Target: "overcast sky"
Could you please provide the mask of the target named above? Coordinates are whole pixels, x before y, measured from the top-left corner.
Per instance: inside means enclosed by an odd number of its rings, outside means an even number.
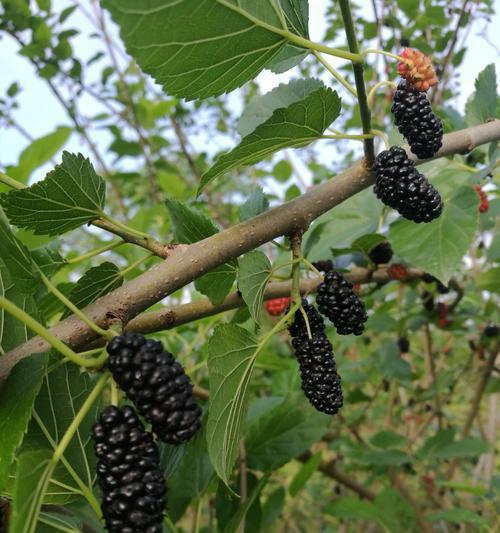
[[[16,80],[24,88],[20,98],[20,108],[16,113],[16,118],[22,125],[35,138],[51,132],[59,125],[68,124],[65,113],[50,92],[45,83],[34,75],[32,67],[26,59],[16,54],[17,47],[8,36],[0,40],[0,58],[2,69],[0,80],[0,95],[4,94],[7,87]],[[476,25],[470,35],[468,43],[469,48],[462,66],[460,80],[461,90],[458,102],[459,109],[463,109],[466,97],[474,90],[474,78],[489,63],[498,63],[498,52],[477,33],[484,28]],[[0,168],[16,163],[19,154],[28,142],[12,129],[8,130],[0,130]],[[312,40],[321,40],[325,29],[324,14],[327,0],[310,0],[310,31]],[[259,78],[264,93],[279,83],[289,79],[290,73],[278,76],[266,71]],[[488,29],[488,40],[500,49],[500,16],[497,14]],[[84,51],[84,57],[91,57],[96,49],[97,42],[84,37],[79,37],[78,55]],[[74,15],[70,20],[71,24],[76,27],[85,35],[91,32],[90,22],[82,16]],[[371,0],[362,0],[358,2],[366,11],[365,18],[373,18],[372,4]],[[82,150],[76,135],[73,135],[66,148],[76,151]],[[53,5],[57,9],[71,4],[71,0],[53,0]],[[85,113],[91,116],[95,110],[86,108]],[[497,12],[500,11],[500,0],[495,0]],[[106,142],[107,138],[104,133],[98,142]]]

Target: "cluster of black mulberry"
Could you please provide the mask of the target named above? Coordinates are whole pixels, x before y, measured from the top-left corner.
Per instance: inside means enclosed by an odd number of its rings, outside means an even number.
[[[408,142],[413,153],[420,159],[426,159],[434,156],[442,145],[443,129],[442,122],[433,112],[429,101],[425,92],[418,91],[412,87],[407,81],[403,80],[399,84],[394,94],[391,110],[394,116],[396,125],[401,134],[405,137]]]
[[[166,485],[160,466],[159,452],[152,432],[147,432],[132,406],[119,407],[109,406],[102,411],[92,430],[98,462],[97,468],[98,480],[103,492],[102,509],[107,529],[112,533],[161,533],[163,514],[166,503]],[[108,366],[115,380],[162,441],[172,444],[179,444],[190,439],[200,427],[201,410],[195,398],[192,385],[183,368],[163,347],[160,342],[146,339],[142,334],[130,332],[115,337],[106,345],[109,356]]]
[[[412,152],[420,159],[432,158],[442,146],[443,128],[441,120],[433,112],[425,91],[437,82],[430,60],[419,51],[407,48],[402,55],[404,59],[398,66],[398,71],[404,79],[400,82],[394,94],[391,110],[400,133],[406,138]],[[416,168],[402,148],[393,146],[377,156],[373,169],[375,173],[376,180],[374,191],[381,201],[396,210],[404,217],[415,222],[429,222],[440,216],[443,206],[439,193]]]
[[[166,485],[160,466],[159,451],[152,434],[146,431],[143,425],[132,408],[128,406],[122,408],[107,406],[102,411],[98,421],[93,425],[92,434],[95,444],[95,452],[98,458],[97,469],[98,480],[103,492],[102,510],[108,532],[113,533],[162,533],[163,512],[166,504]]]
[[[352,284],[340,273],[332,269],[325,274],[323,282],[318,286],[316,300],[319,311],[333,323],[338,333],[342,335],[346,335],[350,334],[359,335],[363,332],[367,316],[364,305],[360,298],[354,293]]]
[[[332,346],[325,333],[324,321],[314,306],[303,300],[302,309],[307,315],[311,337],[309,337],[303,313],[300,309],[295,313],[294,321],[289,328],[295,355],[299,361],[303,392],[313,406],[320,411],[333,416],[343,406],[343,397],[340,377],[337,372]]]
[[[377,156],[373,169],[375,173],[375,181],[374,192],[383,203],[395,209],[404,217],[415,222],[429,222],[441,215],[443,204],[439,193],[427,180],[423,174],[419,173],[403,148],[394,146],[384,151]]]
[[[128,332],[123,335],[115,337],[109,342],[107,349],[109,356],[109,368],[119,386],[134,404],[140,413],[151,425],[153,430],[162,441],[172,444],[178,444],[189,440],[199,428],[201,424],[201,410],[193,393],[193,387],[181,364],[175,361],[171,353],[164,350],[161,342],[147,339],[141,334]]]

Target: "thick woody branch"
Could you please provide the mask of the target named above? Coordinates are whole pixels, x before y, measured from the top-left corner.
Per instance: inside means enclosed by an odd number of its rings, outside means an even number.
[[[207,298],[197,301],[147,313],[143,313],[129,322],[125,329],[138,332],[149,333],[169,329],[207,317],[238,308],[244,304],[243,298],[235,291],[227,297],[222,304],[215,306]],[[379,269],[375,271],[363,268],[357,268],[345,276],[353,283],[360,284],[371,282],[385,283],[391,280],[386,269]],[[292,285],[291,281],[269,283],[264,294],[264,300],[287,296],[291,294]],[[300,294],[307,294],[315,291],[321,281],[320,277],[315,279],[303,279],[300,283]],[[420,278],[423,274],[423,270],[410,268],[407,271],[407,279]]]
[[[90,305],[83,310],[88,317],[102,327],[107,327],[111,321],[118,319],[125,324],[140,313],[163,298],[214,268],[273,239],[305,229],[316,218],[350,197],[373,184],[374,176],[362,163],[358,163],[333,178],[312,188],[302,196],[194,244],[173,250],[166,260]],[[488,123],[445,135],[442,148],[435,157],[441,157],[457,153],[465,153],[482,144],[500,139],[500,119]],[[71,316],[50,329],[53,335],[75,350],[95,340],[96,334],[76,316]],[[8,376],[13,366],[21,359],[31,354],[47,351],[49,347],[41,337],[34,337],[27,342],[0,358],[0,382]]]

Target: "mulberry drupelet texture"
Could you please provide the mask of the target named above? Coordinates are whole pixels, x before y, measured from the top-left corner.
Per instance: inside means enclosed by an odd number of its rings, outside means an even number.
[[[201,426],[201,411],[193,392],[192,385],[181,364],[175,361],[171,353],[165,351],[159,341],[149,340],[139,333],[128,332],[121,336],[114,337],[107,346],[109,357],[109,368],[119,386],[134,404],[142,416],[152,425],[152,429],[162,441],[171,444],[178,444],[189,440]]]
[[[313,406],[320,411],[333,416],[343,406],[343,396],[340,377],[337,372],[332,346],[325,333],[317,332],[310,340],[306,333],[299,335],[292,340],[294,351],[299,362],[303,392]]]
[[[360,298],[354,293],[352,284],[340,273],[332,270],[325,275],[324,280],[318,287],[316,299],[319,311],[333,323],[338,333],[342,335],[346,335],[350,334],[359,335],[363,332],[367,316],[364,305]]]
[[[374,192],[383,203],[396,210],[405,218],[417,222],[429,222],[439,217],[442,212],[443,204],[439,193],[415,167],[413,162],[409,159],[404,149],[394,146],[382,152],[377,157],[373,169],[375,173],[375,181]]]
[[[290,335],[293,337],[292,342],[293,349],[299,363],[303,392],[310,402],[316,409],[322,412],[333,415],[342,407],[343,399],[340,377],[337,372],[332,346],[325,332],[324,320],[315,307],[304,299],[302,302],[302,306],[308,318],[312,338],[309,338],[303,314],[300,310],[296,312],[293,323],[289,328]]]
[[[107,530],[111,533],[162,533],[163,512],[166,504],[166,485],[160,466],[159,451],[151,433],[147,432],[133,409],[129,406],[122,407],[108,406],[103,409],[98,420],[91,429],[95,445],[95,452],[98,459],[97,468],[98,480],[103,493],[102,508]]]
[[[413,153],[422,160],[434,156],[442,145],[443,127],[440,119],[433,112],[429,101],[425,93],[417,90],[411,87],[408,82],[402,80],[399,84],[394,94],[391,110],[394,116],[396,126],[400,132],[407,140]]]

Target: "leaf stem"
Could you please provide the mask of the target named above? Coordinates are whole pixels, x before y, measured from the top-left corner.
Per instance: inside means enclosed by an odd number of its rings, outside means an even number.
[[[388,137],[385,133],[380,130],[374,129],[371,130],[373,134],[381,138],[383,141],[386,149],[389,149],[390,147],[390,142]]]
[[[99,255],[105,252],[113,249],[125,243],[121,240],[119,241],[113,241],[103,246],[90,251],[77,257],[66,260],[66,264],[74,264],[88,259]]]
[[[365,134],[371,133],[371,113],[368,105],[363,72],[363,63],[354,63],[352,65],[357,93],[363,132]],[[359,55],[359,49],[358,42],[356,37],[354,24],[350,7],[349,0],[339,0],[340,7],[349,48],[352,53]],[[374,162],[375,156],[375,152],[373,139],[364,139],[364,152],[366,165],[370,168]]]
[[[119,402],[119,393],[117,384],[115,380],[111,378],[111,392],[110,397],[111,395],[110,401],[112,406],[117,406]]]
[[[308,269],[314,272],[318,277],[323,278],[323,276],[319,270],[308,260],[306,258],[302,256],[301,259],[302,262],[306,265]]]
[[[132,236],[142,238],[148,240],[152,240],[151,236],[143,232],[134,229],[128,226],[113,218],[109,215],[105,213],[101,213],[101,218],[107,221],[121,230],[126,233]]]
[[[355,88],[335,69],[322,57],[320,53],[315,50],[313,53],[318,60],[324,67],[327,70],[331,73],[334,78],[350,92],[353,96],[357,98],[357,93]]]
[[[84,402],[75,417],[72,421],[55,450],[43,473],[42,481],[36,501],[37,507],[31,513],[31,517],[38,521],[37,518],[40,512],[43,498],[53,472],[58,462],[62,459],[63,455],[70,443],[79,427],[104,388],[109,378],[109,374],[105,373],[96,384],[94,388]],[[36,530],[32,528],[37,524],[30,522],[28,531],[31,533]]]
[[[0,173],[0,182],[12,188],[17,190],[24,189],[26,186],[23,184],[5,174],[1,172]]]
[[[120,276],[123,277],[141,264],[146,260],[152,256],[148,255],[143,257],[132,263],[127,267],[120,272]]]
[[[374,53],[384,55],[398,61],[404,61],[404,58],[398,55],[393,54],[384,50],[380,50],[371,48],[369,48],[360,52],[360,55],[365,58],[367,54]]]
[[[51,346],[65,357],[77,365],[85,367],[95,367],[99,366],[99,359],[88,359],[80,356],[53,335],[41,324],[12,302],[1,296],[0,297],[0,307],[4,309],[13,316],[24,324],[38,335],[47,341]]]
[[[61,461],[64,466],[75,482],[78,486],[82,495],[86,498],[89,504],[100,519],[101,515],[102,515],[99,503],[93,493],[80,477],[68,461],[62,455]],[[54,450],[57,448],[57,444],[53,439],[43,421],[35,410],[33,412],[33,418],[38,424],[42,432]]]
[[[298,232],[291,236],[291,245],[293,262],[291,274],[292,280],[292,285],[291,296],[293,301],[297,306],[301,306],[300,279],[300,263],[302,256],[301,244],[302,240],[302,233]]]
[[[334,139],[332,140],[341,139],[358,140],[363,141],[366,139],[373,139],[374,135],[373,133],[368,133],[370,134],[347,134],[323,135],[319,138],[326,139]]]
[[[225,0],[217,0],[217,2],[238,13],[252,22],[257,26],[261,27],[284,37],[289,41],[301,47],[308,49],[313,50],[337,57],[349,60],[356,63],[364,62],[361,54],[349,52],[342,50],[331,48],[325,45],[311,41],[296,34],[286,29],[278,28],[261,20],[254,16],[244,9]]]
[[[375,84],[369,92],[367,98],[368,104],[371,110],[373,110],[375,96],[378,89],[381,87],[385,86],[390,87],[394,89],[398,86],[393,82],[389,80],[383,80]]]
[[[71,312],[77,316],[95,332],[99,335],[111,340],[114,335],[110,332],[105,330],[96,324],[89,318],[85,315],[86,314],[70,301],[57,287],[53,285],[51,281],[40,271],[41,280],[48,290],[68,308]]]

